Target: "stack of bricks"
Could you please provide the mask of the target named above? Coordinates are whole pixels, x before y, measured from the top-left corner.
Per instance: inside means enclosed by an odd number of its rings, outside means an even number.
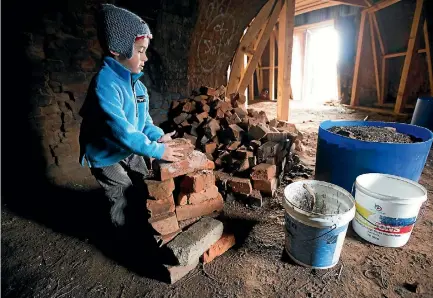
[[[275,119],[268,120],[266,113],[244,108],[245,98],[239,93],[226,95],[224,85],[217,89],[202,86],[199,90],[194,90],[190,98],[186,98],[174,101],[169,112],[169,120],[165,125],[169,131],[175,129],[181,137],[188,139],[199,150],[204,153],[209,160],[214,161],[217,185],[224,198],[244,199],[257,206],[262,206],[263,202],[262,196],[272,196],[276,189],[282,177],[286,163],[289,159],[290,151],[296,140],[303,137],[293,124]],[[256,174],[262,170],[269,170],[269,176],[259,178]]]
[[[174,257],[175,262],[168,261],[166,265],[169,283],[174,283],[196,267],[200,258],[206,263],[211,261],[217,256],[222,254],[234,245],[234,236],[224,231],[224,223],[212,217],[217,217],[224,207],[224,201],[215,184],[214,165],[203,153],[196,151],[190,141],[186,139],[181,138],[170,141],[178,148],[182,148],[183,156],[179,161],[170,163],[156,160],[152,162],[154,178],[145,180],[147,188],[147,209],[150,214],[149,221],[155,232],[155,237],[160,246],[166,245]]]

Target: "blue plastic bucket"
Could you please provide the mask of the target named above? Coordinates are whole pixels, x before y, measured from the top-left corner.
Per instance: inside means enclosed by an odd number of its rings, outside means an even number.
[[[433,130],[433,97],[425,96],[427,97],[422,97],[418,98],[416,104],[414,112],[412,117],[411,124],[424,127]]]
[[[335,121],[328,120],[321,123],[319,128],[316,159],[315,180],[325,181],[342,187],[350,192],[353,184],[357,177],[363,174],[372,173],[380,173],[398,176],[418,182],[423,170],[432,145],[433,137],[433,133],[429,130],[423,127],[408,124],[389,122],[359,121],[343,121],[339,120]],[[399,132],[409,134],[421,139],[423,142],[402,144],[403,143],[384,143],[363,141],[349,138],[329,131],[328,129],[335,126],[368,126],[391,127],[395,128]]]
[[[285,188],[284,193],[283,205],[285,209],[285,249],[290,258],[300,265],[317,269],[325,269],[333,267],[338,263],[349,223],[355,217],[355,201],[351,194],[342,188],[338,186],[325,182],[313,180],[304,180],[290,184]],[[316,199],[315,208],[311,210],[311,205],[312,197],[303,185],[308,185],[314,191]]]

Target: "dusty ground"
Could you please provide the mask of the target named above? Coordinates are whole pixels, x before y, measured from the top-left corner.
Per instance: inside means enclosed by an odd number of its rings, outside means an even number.
[[[95,212],[101,209],[92,193],[79,189],[66,196],[62,189],[49,200],[38,199],[29,194],[31,199],[24,201],[20,198],[2,198],[2,297],[259,297],[433,297],[433,244],[431,236],[433,232],[433,209],[428,201],[407,245],[397,249],[378,247],[365,242],[355,235],[350,226],[345,242],[339,264],[328,270],[312,270],[295,265],[284,256],[283,210],[281,203],[281,188],[275,197],[268,200],[262,209],[250,209],[237,203],[225,204],[224,217],[234,224],[239,241],[236,247],[204,267],[200,266],[173,286],[142,275],[119,264],[110,257],[101,243],[98,221],[103,216],[97,216]],[[305,164],[314,167],[318,124],[326,119],[364,119],[367,114],[353,112],[337,107],[322,107],[306,110],[299,106],[293,105],[290,119],[304,132],[304,150],[301,154]],[[420,182],[429,189],[429,198],[433,193],[433,157],[431,154]],[[269,114],[275,113],[275,103],[255,103],[252,108],[263,109]],[[393,121],[392,118],[371,114],[369,120]],[[56,214],[56,208],[61,209],[65,213]],[[42,207],[37,204],[38,200],[43,202]]]

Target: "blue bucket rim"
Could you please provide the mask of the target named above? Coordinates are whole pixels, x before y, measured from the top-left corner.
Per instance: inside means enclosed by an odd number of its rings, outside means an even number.
[[[327,120],[320,122],[319,131],[339,138],[343,138],[349,142],[356,142],[356,143],[360,142],[364,144],[377,144],[393,146],[397,145],[402,146],[402,145],[406,146],[410,146],[431,143],[433,140],[433,133],[430,129],[420,126],[412,124],[402,123],[396,122],[374,121],[350,120],[338,119],[340,120]],[[414,143],[399,143],[377,142],[373,142],[349,138],[332,132],[327,129],[336,126],[375,126],[373,125],[362,125],[363,123],[376,124],[381,124],[377,126],[386,127],[386,126],[390,127],[395,127],[391,125],[410,127],[416,127],[424,131],[429,134],[429,138],[425,141]],[[359,125],[338,125],[339,121],[341,124],[342,122],[358,124]],[[334,123],[336,124],[324,129],[323,126],[329,123]],[[387,125],[385,126],[384,124],[390,124],[389,126]]]

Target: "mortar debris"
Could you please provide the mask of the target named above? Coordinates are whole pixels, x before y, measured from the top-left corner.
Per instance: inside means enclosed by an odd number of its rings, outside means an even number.
[[[328,131],[350,138],[365,141],[371,142],[394,143],[413,143],[422,142],[422,139],[410,135],[397,132],[395,128],[391,127],[365,126],[336,126],[328,129]]]

